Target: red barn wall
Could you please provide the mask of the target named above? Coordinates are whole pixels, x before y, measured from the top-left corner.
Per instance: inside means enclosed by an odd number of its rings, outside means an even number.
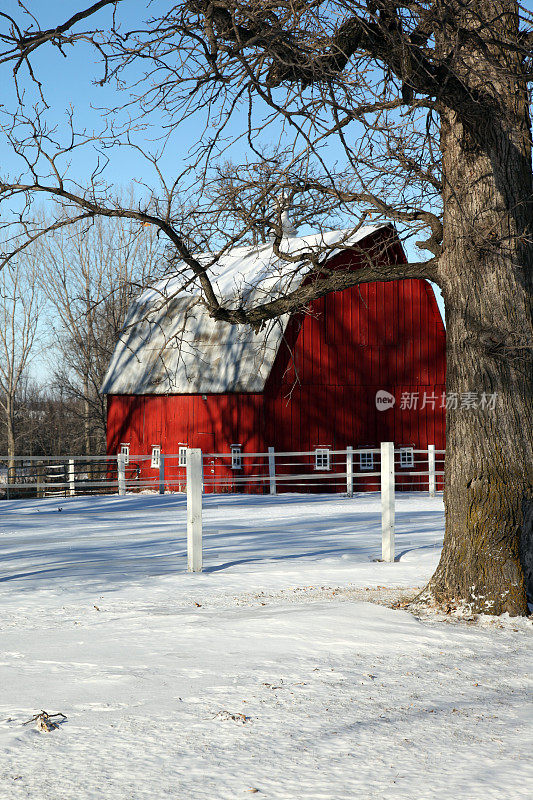
[[[331,294],[313,303],[311,314],[291,320],[286,339],[293,344],[291,355],[287,343],[282,346],[265,390],[265,438],[281,450],[308,450],[321,445],[329,445],[335,449],[376,445],[383,441],[393,441],[399,445],[415,444],[421,448],[434,443],[439,449],[444,447],[444,410],[441,406],[445,382],[445,331],[432,289],[424,280],[362,285]],[[377,390],[386,390],[396,398],[395,407],[385,411],[376,409],[375,398]],[[410,410],[400,408],[402,393],[418,393],[417,407]]]
[[[108,453],[115,454],[122,443],[129,443],[131,454],[148,454],[152,446],[161,444],[163,452],[177,453],[180,444],[186,444],[190,447],[201,447],[204,452],[227,452],[230,444],[241,444],[244,452],[262,452],[264,445],[263,429],[264,425],[263,399],[261,394],[237,394],[233,395],[206,395],[204,400],[202,395],[170,395],[166,396],[144,395],[111,395],[108,399],[108,420],[107,429]]]

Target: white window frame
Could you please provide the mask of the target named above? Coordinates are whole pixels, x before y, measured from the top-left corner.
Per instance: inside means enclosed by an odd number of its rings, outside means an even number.
[[[151,468],[156,469],[160,468],[161,449],[161,445],[152,445],[151,458]]]
[[[374,454],[372,450],[363,450],[359,452],[359,467],[360,471],[374,471]]]
[[[180,444],[178,448],[178,467],[186,467],[187,463],[187,451],[188,447],[184,444]]]
[[[124,464],[127,465],[129,464],[130,448],[130,443],[121,443],[120,448],[120,455],[124,456]]]
[[[235,470],[242,469],[242,445],[238,444],[232,444],[230,448],[231,450],[231,469]]]
[[[400,459],[400,468],[414,468],[414,447],[402,447],[399,449]]]
[[[330,448],[326,447],[316,447],[315,450],[315,470],[320,471],[330,471],[331,467],[331,455]]]

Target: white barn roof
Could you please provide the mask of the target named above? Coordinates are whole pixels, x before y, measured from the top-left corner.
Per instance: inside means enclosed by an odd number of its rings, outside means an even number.
[[[110,362],[102,387],[104,394],[169,394],[245,392],[261,392],[269,375],[284,334],[289,315],[270,322],[257,334],[250,327],[214,321],[191,288],[184,288],[184,263],[173,275],[161,280],[143,292],[130,308],[121,334]],[[299,285],[305,276],[301,266],[280,259],[274,255],[272,242],[262,246],[234,248],[222,256],[209,272],[215,289],[228,307],[244,306],[274,298]],[[341,249],[349,248],[378,230],[388,226],[364,226],[351,236],[349,231],[334,231],[283,240],[281,250],[292,254],[327,247],[324,258],[329,258]]]

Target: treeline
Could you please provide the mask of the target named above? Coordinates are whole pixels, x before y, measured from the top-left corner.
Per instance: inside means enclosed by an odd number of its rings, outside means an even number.
[[[86,417],[83,402],[67,395],[57,387],[44,387],[34,383],[27,383],[15,397],[13,420],[13,432],[15,448],[15,455],[38,456],[84,455],[88,453],[85,432]],[[95,454],[105,452],[105,432],[103,421],[92,418],[91,424],[90,453]],[[8,456],[7,443],[8,439],[5,413],[0,420],[0,456]]]

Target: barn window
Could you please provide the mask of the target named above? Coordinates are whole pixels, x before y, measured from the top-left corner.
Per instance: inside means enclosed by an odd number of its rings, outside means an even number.
[[[231,469],[242,469],[242,452],[240,444],[231,444]]]
[[[414,467],[414,451],[413,447],[401,447],[399,453],[400,451],[400,468],[410,468]]]
[[[187,461],[187,445],[180,445],[178,451],[178,467],[186,467]]]
[[[361,471],[370,471],[374,469],[374,453],[370,450],[365,451],[361,451],[359,455],[359,465]]]
[[[329,448],[315,448],[315,469],[318,470],[326,471],[330,470],[330,452]]]
[[[129,461],[130,447],[129,443],[121,443],[120,448],[120,453],[124,458],[124,463],[125,465],[129,464]]]
[[[158,445],[153,445],[151,453],[151,468],[159,468],[160,466],[161,447]]]

